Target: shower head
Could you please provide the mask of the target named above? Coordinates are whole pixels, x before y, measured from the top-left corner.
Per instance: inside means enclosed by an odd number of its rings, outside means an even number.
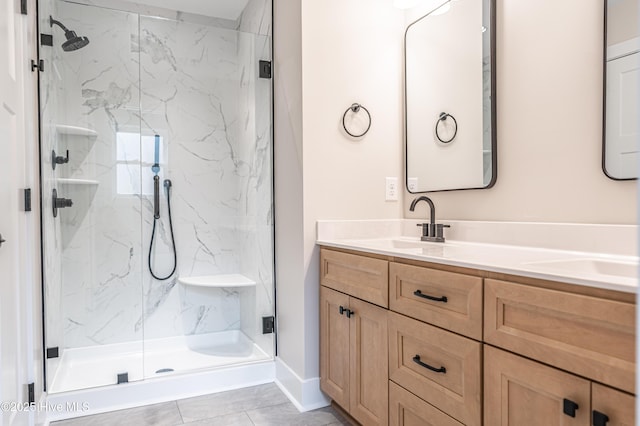
[[[89,44],[89,39],[83,36],[79,36],[73,31],[67,28],[60,22],[54,19],[50,15],[50,24],[51,28],[55,24],[65,31],[66,41],[62,44],[62,48],[64,52],[74,51],[79,49]]]

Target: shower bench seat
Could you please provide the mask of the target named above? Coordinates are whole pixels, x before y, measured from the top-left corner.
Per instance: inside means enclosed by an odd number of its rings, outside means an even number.
[[[241,274],[221,274],[217,275],[213,275],[189,277],[179,277],[177,281],[184,285],[202,287],[213,287],[217,288],[224,287],[248,287],[255,286],[256,282]]]

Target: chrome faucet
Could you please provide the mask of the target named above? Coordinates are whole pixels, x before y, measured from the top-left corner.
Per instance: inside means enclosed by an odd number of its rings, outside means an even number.
[[[422,234],[421,239],[422,241],[437,242],[444,242],[445,240],[443,233],[443,228],[449,228],[451,225],[436,224],[435,217],[435,206],[431,199],[425,196],[420,196],[412,201],[410,207],[410,211],[415,211],[415,208],[418,202],[423,201],[428,203],[430,210],[430,222],[416,225],[422,227]]]

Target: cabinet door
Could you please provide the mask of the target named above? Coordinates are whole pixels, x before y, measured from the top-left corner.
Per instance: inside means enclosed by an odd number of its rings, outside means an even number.
[[[595,426],[635,426],[635,398],[631,395],[593,382],[592,387],[592,424]]]
[[[322,286],[320,286],[320,387],[326,393],[339,405],[346,410],[349,411],[349,323],[346,315],[340,311],[349,307],[349,296]]]
[[[354,298],[350,298],[350,308],[354,313],[350,318],[350,337],[351,341],[350,366],[350,414],[363,425],[388,425],[388,342],[387,311],[371,304]]]
[[[571,426],[578,425],[585,426],[590,424],[590,382],[573,375],[485,345],[485,372],[484,395],[485,399],[484,424],[494,426]],[[572,403],[577,404],[574,418],[564,413],[564,407]]]

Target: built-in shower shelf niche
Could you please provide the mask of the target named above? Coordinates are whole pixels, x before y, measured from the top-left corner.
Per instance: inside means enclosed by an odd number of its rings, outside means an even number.
[[[99,185],[99,181],[95,180],[86,179],[64,178],[58,178],[57,181],[59,184],[66,185]]]
[[[98,134],[96,131],[91,129],[77,126],[65,125],[60,124],[56,124],[56,132],[61,135],[84,136],[91,138],[97,138]]]
[[[222,274],[220,275],[214,275],[190,277],[179,277],[178,280],[181,284],[190,286],[218,288],[241,287],[251,287],[256,285],[256,282],[241,274]]]

